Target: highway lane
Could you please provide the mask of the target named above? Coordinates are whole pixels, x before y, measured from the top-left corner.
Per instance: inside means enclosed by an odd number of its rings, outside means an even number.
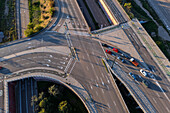
[[[159,112],[166,111],[168,111],[170,108],[170,107],[166,105],[170,102],[169,97],[170,99],[170,93],[168,88],[169,86],[169,82],[158,66],[152,58],[149,53],[146,49],[142,44],[137,36],[131,28],[127,28],[129,29],[124,29],[125,32],[129,38],[132,42],[134,46],[137,50],[140,55],[143,59],[145,63],[147,63],[148,66],[150,70],[154,70],[155,72],[156,77],[158,80],[159,85],[151,78],[146,78],[150,80],[152,84],[150,85],[153,86],[149,89],[144,89],[142,88],[145,93],[146,91],[146,94],[149,99],[155,107]],[[160,89],[163,88],[163,91]],[[153,96],[156,96],[154,99]],[[149,91],[148,91],[146,90],[150,90]],[[158,95],[155,95],[156,94]],[[155,104],[156,103],[158,104]]]
[[[94,18],[96,22],[97,22],[99,27],[101,28],[102,26],[105,27],[109,26],[110,25],[109,21],[108,21],[106,16],[103,12],[98,3],[98,2],[95,1],[97,0],[85,0]]]
[[[168,0],[147,0],[152,7],[155,11],[164,24],[167,29],[170,30],[170,15],[169,17],[170,13],[170,6],[169,8],[170,1]]]
[[[77,51],[80,62],[77,62],[71,74],[71,76],[72,76],[76,79],[89,91],[98,111],[99,112],[103,113],[105,112],[109,112],[111,113],[112,111],[119,112],[126,112],[126,111],[121,102],[122,101],[119,97],[115,88],[114,84],[112,84],[112,81],[110,77],[106,71],[104,66],[103,66],[101,58],[105,55],[104,54],[99,43],[90,39],[88,38],[90,37],[81,37],[77,36],[75,39],[71,38],[73,45],[78,51]]]
[[[77,28],[79,28],[74,30],[82,29],[86,31],[87,33],[88,29],[87,31],[88,28],[85,23],[84,19],[82,18],[85,18],[81,16],[83,16],[81,11],[78,7],[75,0],[68,0],[67,3],[67,11],[70,16],[70,22],[73,28]],[[68,28],[71,29],[72,29],[72,28]]]

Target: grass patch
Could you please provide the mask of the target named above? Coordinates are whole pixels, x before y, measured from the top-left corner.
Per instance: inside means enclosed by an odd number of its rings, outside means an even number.
[[[5,37],[4,38],[2,42],[1,43],[1,44],[7,42],[12,41],[17,39],[16,23],[16,9],[15,5],[16,1],[14,0],[9,0],[7,3],[8,9],[9,7],[8,14],[5,14],[5,1],[7,0],[0,0],[0,32],[3,32]]]
[[[27,26],[27,28],[24,32],[24,33],[26,36],[27,37],[33,35],[33,34],[38,32],[47,26],[47,25],[51,19],[53,15],[54,9],[54,0],[29,0],[29,14],[30,22]]]

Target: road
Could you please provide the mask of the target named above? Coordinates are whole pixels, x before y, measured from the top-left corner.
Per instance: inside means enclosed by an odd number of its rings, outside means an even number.
[[[169,8],[170,1],[168,0],[147,0],[152,7],[155,11],[164,24],[167,29],[170,30],[170,15],[169,17],[170,13],[170,6]]]
[[[124,106],[122,106],[122,101],[119,94],[117,93],[115,84],[113,84],[111,77],[106,71],[104,66],[103,65],[102,61],[102,57],[106,57],[105,56],[101,47],[100,43],[91,39],[89,38],[91,37],[83,37],[77,36],[73,38],[71,38],[71,39],[75,48],[77,49],[78,56],[80,60],[75,66],[71,75],[76,79],[88,90],[91,95],[92,99],[93,99],[99,113],[109,112],[111,113],[112,111],[119,112],[127,112]]]
[[[28,4],[28,0],[18,0],[19,4],[17,8],[20,12],[18,13],[20,13],[18,19],[19,17],[19,23],[16,24],[20,24],[18,26],[18,28],[20,32],[20,38],[21,38],[25,37],[24,32],[26,29],[29,22],[29,11]]]
[[[85,0],[93,16],[95,20],[98,24],[98,25],[100,28],[109,26],[110,25],[109,21],[108,21],[106,16],[103,12],[98,3],[98,2],[95,1],[97,0]]]
[[[155,62],[150,55],[150,54],[143,45],[140,41],[139,38],[129,25],[125,23],[126,24],[121,24],[123,30],[131,41],[132,43],[143,60],[147,65],[149,70],[154,72],[154,73],[156,76],[156,80],[153,78],[144,78],[150,80],[152,85],[151,84],[151,88],[146,90],[146,89],[142,87],[142,91],[146,94],[147,97],[151,102],[155,109],[159,112],[169,112],[170,107],[166,105],[168,105],[170,101],[169,99],[170,95],[168,86],[169,82],[161,70]],[[114,5],[109,6],[115,9],[111,10],[115,13],[117,12],[119,14],[118,17],[118,21],[121,23],[125,20],[128,19],[124,17],[117,9],[120,7],[116,8],[113,7]]]

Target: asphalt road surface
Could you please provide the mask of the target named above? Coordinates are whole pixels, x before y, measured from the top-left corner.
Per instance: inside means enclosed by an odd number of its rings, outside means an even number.
[[[85,0],[93,16],[95,20],[98,24],[98,25],[101,29],[101,27],[106,27],[110,25],[109,20],[108,22],[107,18],[100,7],[99,6],[98,2],[95,1],[97,0]]]
[[[167,29],[170,30],[170,4],[169,6],[170,2],[169,0],[147,0],[153,8],[157,14],[164,24]]]
[[[110,112],[110,113],[114,111],[115,112],[127,112],[125,108],[122,104],[122,101],[119,94],[118,94],[116,88],[115,90],[115,85],[112,81],[109,74],[106,71],[104,66],[102,62],[102,57],[106,57],[105,56],[101,47],[100,43],[91,39],[89,38],[91,37],[82,37],[76,36],[75,38],[71,37],[72,43],[73,41],[73,46],[76,48],[80,61],[76,63],[75,67],[72,72],[71,75],[72,76],[77,80],[87,89],[91,96],[94,101],[94,102],[99,113]]]

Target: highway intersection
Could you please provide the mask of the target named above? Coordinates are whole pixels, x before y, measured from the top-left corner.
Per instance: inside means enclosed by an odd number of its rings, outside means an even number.
[[[31,69],[27,73],[27,74],[32,70],[37,67],[54,69],[61,73],[58,75],[62,78],[72,77],[82,85],[89,95],[91,100],[94,104],[93,109],[89,112],[94,112],[103,113],[108,112],[112,113],[113,111],[122,113],[129,112],[125,103],[111,74],[107,72],[104,65],[103,66],[102,58],[108,58],[114,61],[115,57],[109,56],[105,53],[105,49],[102,45],[102,43],[108,43],[113,46],[116,46],[110,43],[114,41],[113,39],[109,42],[103,41],[102,38],[95,36],[90,36],[93,34],[89,34],[89,28],[76,1],[77,0],[59,0],[61,5],[60,11],[57,19],[53,26],[45,31],[35,36],[30,38],[26,38],[6,44],[0,47],[1,54],[0,55],[0,65],[5,68],[1,70],[0,77],[1,77],[0,81],[0,88],[3,92],[3,94],[0,98],[0,105],[1,111],[8,112],[6,101],[6,97],[8,93],[4,91],[4,84],[8,79],[13,77],[13,73],[27,69]],[[141,75],[139,71],[140,68],[145,68],[152,71],[155,75],[156,78],[142,77],[139,76],[137,81],[133,80],[132,78],[128,77],[122,82],[128,83],[124,85],[129,86],[129,81],[143,93],[144,98],[146,99],[145,103],[140,103],[140,107],[149,112],[162,112],[162,113],[170,111],[170,107],[168,106],[170,94],[169,87],[169,82],[165,75],[154,60],[150,54],[144,46],[139,37],[134,31],[129,24],[123,24],[117,29],[113,29],[113,31],[121,29],[130,41],[129,41],[136,52],[141,58],[139,61],[147,62],[147,64],[143,64],[139,67],[132,66],[132,65],[128,60],[126,64],[122,63],[118,60],[115,61],[119,64],[119,68],[115,67],[116,70],[111,71],[122,70],[127,77],[130,71],[137,75]],[[151,82],[150,88],[146,88],[145,86],[141,85],[141,79],[145,79]],[[118,21],[123,22],[129,19],[125,16],[117,16],[119,17]],[[150,109],[146,110],[144,106],[150,106]],[[53,74],[56,72],[48,71],[49,70],[45,71]],[[72,51],[72,47],[74,47],[76,52]],[[135,91],[131,90],[132,96]],[[88,104],[87,99],[84,103]],[[107,35],[106,31],[103,36]],[[107,0],[107,2],[111,2],[111,0]],[[141,98],[137,98],[138,102]],[[109,6],[112,7],[115,9],[115,6]],[[119,9],[122,13],[122,9],[116,8]],[[120,11],[118,15],[121,15]],[[125,81],[129,80],[128,82]]]

